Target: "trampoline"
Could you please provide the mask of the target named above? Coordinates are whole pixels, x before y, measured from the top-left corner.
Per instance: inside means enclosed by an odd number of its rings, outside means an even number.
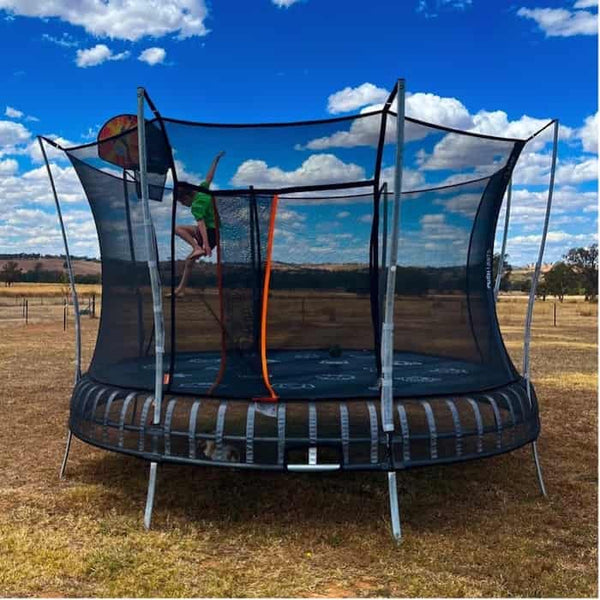
[[[404,113],[404,80],[399,80],[385,104],[352,116],[308,122],[267,124],[211,124],[162,117],[143,88],[138,89],[138,115],[121,115],[110,120],[93,143],[67,148],[40,136],[64,240],[76,316],[76,375],[71,401],[67,447],[60,472],[64,474],[72,436],[98,447],[142,458],[151,463],[144,523],[150,527],[158,465],[166,462],[243,469],[320,472],[375,469],[387,473],[393,536],[401,537],[396,481],[397,470],[494,456],[531,443],[540,489],[545,492],[535,444],[540,431],[538,401],[530,379],[529,350],[533,306],[547,234],[555,172],[558,121],[552,120],[528,139],[503,138],[458,130],[413,119]],[[505,251],[510,214],[511,176],[524,145],[553,129],[554,140],[546,214],[524,327],[524,360],[519,373],[504,346],[495,309],[503,261],[494,274],[492,265],[497,224],[505,196],[506,208],[501,257]],[[48,144],[65,153],[81,181],[96,224],[102,264],[102,305],[97,342],[88,372],[82,374],[78,302],[60,202],[46,151]],[[206,193],[205,171],[218,150],[226,152],[209,193],[215,217],[215,251],[195,264],[183,297],[176,294],[190,248],[176,235],[179,225],[194,223],[182,190]],[[146,104],[154,115],[145,120]]]

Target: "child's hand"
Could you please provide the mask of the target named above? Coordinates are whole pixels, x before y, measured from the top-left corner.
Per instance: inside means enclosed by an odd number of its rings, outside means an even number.
[[[211,257],[212,253],[212,250],[210,246],[208,245],[204,246],[203,249],[206,257]]]
[[[218,159],[222,158],[225,154],[225,151],[220,151],[217,155],[217,159]]]

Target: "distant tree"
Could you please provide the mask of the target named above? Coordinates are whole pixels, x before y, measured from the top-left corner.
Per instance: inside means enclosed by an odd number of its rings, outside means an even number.
[[[545,274],[544,280],[548,294],[558,298],[562,304],[565,295],[575,293],[577,289],[577,278],[574,271],[570,266],[563,262],[559,262],[554,264],[552,268]]]
[[[542,301],[546,301],[546,299],[548,292],[547,286],[546,282],[542,280],[538,282],[536,289],[536,297],[541,299]],[[527,290],[522,290],[525,291],[530,292],[531,288],[531,280],[527,279],[524,283],[526,283]]]
[[[43,270],[43,264],[40,262],[36,262],[33,269],[32,277],[32,281],[35,282],[40,282],[41,280],[41,273]]]
[[[508,261],[509,255],[505,253],[504,257],[503,268],[502,267],[503,274],[500,283],[500,291],[507,291],[511,289],[510,277],[513,269],[512,265]],[[496,252],[493,257],[493,280],[494,286],[496,280],[499,267],[500,260],[501,254]]]
[[[5,263],[0,271],[0,279],[5,282],[5,286],[8,287],[12,286],[13,283],[20,281],[22,274],[22,269],[18,267],[18,263],[14,261],[9,261]]]
[[[597,298],[598,292],[598,248],[596,243],[587,248],[583,247],[570,249],[564,257],[566,263],[574,272],[578,280],[579,286],[584,289],[585,300],[593,301]]]

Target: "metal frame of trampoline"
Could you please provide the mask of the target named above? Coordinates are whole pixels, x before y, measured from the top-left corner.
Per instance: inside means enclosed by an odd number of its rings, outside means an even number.
[[[232,466],[223,456],[224,449],[230,440],[245,445],[245,457],[233,466],[254,468],[254,450],[257,443],[273,444],[275,464],[259,466],[280,470],[318,472],[338,470],[342,464],[334,462],[318,462],[317,445],[340,447],[340,460],[347,468],[385,470],[387,474],[392,534],[397,541],[402,537],[396,475],[398,470],[420,466],[420,460],[411,455],[411,443],[423,443],[429,455],[423,464],[451,462],[494,455],[531,443],[538,482],[542,495],[546,495],[536,442],[539,431],[537,400],[530,381],[530,349],[534,302],[547,238],[556,167],[559,123],[554,119],[528,139],[538,135],[549,126],[553,126],[553,152],[543,230],[528,301],[524,335],[523,380],[510,386],[473,396],[453,396],[435,404],[426,398],[412,402],[395,400],[393,392],[394,363],[393,346],[395,280],[400,227],[405,113],[405,80],[399,79],[382,112],[382,132],[388,113],[397,117],[394,191],[391,223],[387,224],[387,211],[384,212],[384,227],[391,225],[391,246],[383,251],[389,253],[386,267],[383,325],[381,335],[381,390],[379,410],[373,401],[364,403],[368,412],[368,431],[351,436],[348,417],[356,408],[352,401],[330,403],[340,423],[340,437],[318,439],[319,415],[325,409],[313,402],[306,402],[308,436],[286,435],[286,403],[276,404],[276,423],[272,433],[256,435],[255,426],[260,411],[257,402],[248,400],[240,410],[243,426],[239,433],[228,435],[224,426],[229,404],[222,400],[164,397],[164,325],[161,286],[158,269],[156,241],[149,204],[149,186],[147,178],[146,127],[138,127],[141,200],[153,306],[155,363],[154,394],[127,390],[98,383],[81,374],[81,334],[79,306],[65,226],[44,142],[60,148],[54,141],[39,136],[38,140],[51,184],[64,244],[75,319],[75,393],[84,399],[79,409],[87,431],[76,430],[77,437],[93,445],[145,458],[150,464],[144,524],[149,529],[151,523],[159,461]],[[494,286],[494,297],[497,301],[509,228],[512,180],[508,188],[500,264]],[[198,434],[195,426],[202,403],[211,405],[215,415],[214,434]],[[145,123],[145,102],[160,120],[160,115],[142,87],[137,89],[137,123]],[[288,462],[286,452],[297,443],[308,447],[307,461],[301,464]],[[185,430],[172,426],[174,415],[184,404],[189,413],[189,428]],[[204,460],[197,456],[198,443],[214,443],[216,459]],[[418,410],[427,424],[427,434],[414,434],[409,426]],[[350,450],[361,444],[368,448],[366,461],[351,465]],[[64,477],[74,430],[70,422],[60,476]],[[449,444],[453,448],[446,459],[438,453]],[[465,411],[472,415],[472,426],[464,425]],[[174,444],[178,444],[184,454],[173,453]],[[482,416],[482,406],[489,407],[489,416]],[[391,110],[394,97],[397,101],[397,113]],[[369,183],[380,189],[378,177]],[[440,417],[440,405],[448,412]],[[116,406],[118,418],[110,417]],[[381,161],[381,145],[377,160]]]

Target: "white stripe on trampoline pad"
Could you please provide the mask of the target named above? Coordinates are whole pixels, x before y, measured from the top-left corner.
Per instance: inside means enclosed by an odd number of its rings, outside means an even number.
[[[147,419],[150,408],[154,400],[154,396],[151,395],[145,398],[140,418],[140,431],[138,447],[139,451],[144,451],[145,436]]]
[[[79,414],[81,419],[84,420],[85,416],[86,407],[89,400],[94,391],[102,387],[97,384],[93,384],[90,388],[86,393],[84,400],[80,406]]]
[[[138,392],[132,392],[128,394],[124,401],[120,412],[119,421],[119,426],[118,445],[121,449],[123,447],[124,439],[124,429],[125,419],[129,405],[136,396]]]
[[[93,402],[92,406],[92,410],[90,416],[90,421],[94,421],[95,419],[96,412],[99,401],[102,396],[109,391],[109,388],[102,388],[96,395]]]
[[[172,398],[167,405],[167,409],[165,414],[164,433],[164,450],[166,456],[170,455],[171,451],[171,428],[173,413],[177,402],[177,398]]]
[[[119,395],[120,391],[118,390],[112,393],[109,397],[106,404],[104,413],[103,418],[103,423],[102,438],[105,443],[108,438],[108,420],[111,406],[115,398]]]
[[[340,412],[340,421],[341,431],[342,447],[344,462],[345,465],[349,464],[349,445],[350,441],[349,422],[349,416],[347,404],[342,402],[339,406]]]
[[[454,401],[450,399],[446,399],[446,403],[451,413],[455,431],[456,450],[456,454],[458,457],[462,455],[462,431],[459,414]]]
[[[254,439],[255,419],[255,415],[257,407],[257,403],[253,402],[248,407],[246,421],[246,463],[252,464],[254,461]]]
[[[188,432],[189,454],[189,458],[196,459],[196,428],[198,412],[201,404],[201,400],[195,400],[191,408],[190,412]]]
[[[403,404],[399,403],[397,407],[401,428],[402,436],[403,462],[408,463],[410,460],[410,447],[409,428],[407,414],[405,408]]]
[[[423,407],[428,425],[430,440],[430,456],[433,460],[437,458],[437,431],[436,427],[434,414],[430,404],[426,401],[422,401],[421,403]]]
[[[316,406],[314,402],[309,402],[309,443],[313,445],[317,443],[317,415]]]
[[[317,453],[318,451],[316,446],[318,434],[317,433],[317,410],[314,402],[309,402],[309,440],[310,446],[308,450],[308,464],[312,465],[316,465],[318,460]]]
[[[80,380],[80,385],[79,383],[76,389],[76,393],[74,392],[71,399],[71,408],[72,410],[73,402],[78,395],[80,398],[85,394],[86,394],[85,390],[90,386],[94,387],[94,383],[88,380]]]
[[[521,411],[522,422],[526,420],[525,411],[525,406],[523,402],[523,399],[520,394],[519,391],[515,390],[515,386],[512,386],[508,388],[508,392],[513,394],[516,398],[519,404]],[[522,389],[519,385],[519,390]]]
[[[501,416],[499,411],[498,406],[494,398],[490,394],[486,394],[483,396],[487,399],[491,406],[494,414],[494,418],[496,423],[497,433],[497,447],[499,450],[502,446],[502,435],[503,425]]]
[[[217,417],[215,440],[215,460],[222,461],[223,459],[223,439],[224,433],[225,417],[228,405],[226,400],[220,403],[218,410]]]
[[[516,418],[512,401],[507,393],[501,391],[500,390],[499,395],[504,398],[510,414],[512,427],[516,425]]]
[[[476,422],[478,435],[477,440],[477,452],[480,453],[483,451],[483,427],[482,418],[478,404],[474,400],[470,398],[466,398],[473,410]]]
[[[75,398],[75,394],[72,395],[70,407],[71,416],[76,415],[80,418],[83,416],[83,410],[87,402],[88,396],[94,388],[95,384],[93,382],[85,381],[78,392],[81,400],[77,405],[75,411],[73,407],[73,403]]]
[[[278,464],[283,464],[284,460],[285,448],[286,426],[286,405],[282,403],[278,405],[277,413],[278,453]]]
[[[369,414],[370,432],[370,462],[375,465],[378,461],[378,443],[379,433],[378,426],[377,411],[373,402],[368,402],[367,406]]]

